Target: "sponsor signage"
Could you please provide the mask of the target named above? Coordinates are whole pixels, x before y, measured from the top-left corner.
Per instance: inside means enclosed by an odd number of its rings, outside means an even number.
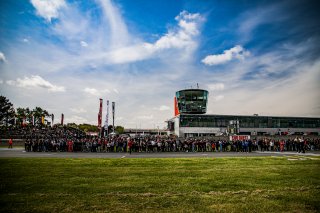
[[[241,141],[246,140],[250,140],[250,135],[233,135],[231,136],[230,137],[230,141],[235,141],[240,140]]]

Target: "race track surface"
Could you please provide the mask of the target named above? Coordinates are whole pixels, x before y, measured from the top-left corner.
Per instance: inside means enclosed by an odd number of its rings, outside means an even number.
[[[308,157],[316,156],[320,156],[320,152],[316,151],[304,153],[288,152],[263,152],[257,151],[249,153],[235,152],[168,152],[134,153],[131,154],[127,153],[104,153],[106,152],[99,153],[87,152],[89,153],[79,152],[25,152],[23,148],[15,148],[11,149],[5,148],[0,148],[0,158],[22,157],[29,158],[37,157],[44,158],[191,158],[195,157],[206,158],[232,157],[255,157],[278,156],[310,156]]]

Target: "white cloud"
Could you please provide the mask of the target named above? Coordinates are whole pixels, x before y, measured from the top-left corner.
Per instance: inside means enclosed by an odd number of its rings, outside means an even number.
[[[0,52],[0,62],[6,62],[6,58],[4,54],[5,53]]]
[[[84,92],[90,95],[97,97],[103,97],[106,93],[110,93],[110,90],[108,89],[100,89],[85,87],[87,88],[83,89]]]
[[[38,15],[44,18],[48,21],[51,22],[52,18],[58,18],[59,16],[59,11],[61,8],[66,6],[66,4],[64,0],[31,0],[32,5],[36,8],[37,11],[36,11]]]
[[[109,89],[105,89],[101,91],[104,93],[110,93],[110,90]]]
[[[170,110],[170,107],[163,105],[161,106],[160,106],[159,110],[162,111]]]
[[[85,113],[88,111],[86,109],[79,107],[81,108],[70,108],[71,111],[75,113]]]
[[[169,107],[165,105],[160,105],[162,106],[153,108],[154,110],[165,111],[170,110],[170,107]]]
[[[144,60],[152,58],[160,58],[164,56],[171,55],[176,58],[177,62],[183,60],[187,61],[192,55],[198,44],[197,36],[199,35],[201,25],[204,19],[199,13],[191,14],[186,11],[182,11],[175,19],[177,22],[177,26],[171,26],[166,33],[153,43],[144,41],[134,35],[129,34],[125,23],[118,9],[109,1],[97,0],[103,13],[101,25],[97,25],[89,12],[84,13],[75,7],[65,7],[59,16],[59,21],[52,26],[53,33],[61,38],[65,39],[65,48],[75,49],[74,40],[80,41],[80,46],[86,47],[86,51],[82,51],[76,57],[80,59],[79,61],[74,57],[69,60],[72,65],[82,66],[78,63],[85,64],[93,64],[97,65],[130,63]],[[86,41],[91,41],[89,46]],[[71,62],[76,61],[77,63]]]
[[[29,43],[29,40],[26,38],[25,37],[22,41],[26,43]]]
[[[186,29],[184,30],[190,34],[195,35],[196,35],[199,33],[197,24],[193,21],[201,19],[200,20],[204,19],[200,16],[200,14],[199,13],[191,14],[186,11],[182,11],[179,15],[174,18],[178,21],[179,21],[179,26],[184,29]]]
[[[152,45],[147,43],[142,44],[134,45],[131,46],[120,48],[110,51],[105,54],[103,52],[102,57],[108,64],[117,64],[128,63],[132,62],[139,61],[149,58],[153,55],[155,51]]]
[[[250,55],[250,52],[246,50],[241,46],[240,45],[236,45],[236,46],[228,50],[225,50],[223,54],[213,55],[209,55],[205,57],[202,61],[205,64],[210,66],[214,65],[223,64],[234,59],[244,60],[245,58],[246,57]]]
[[[85,41],[81,41],[80,44],[82,47],[87,47],[88,45]]]
[[[12,80],[7,80],[6,83],[11,86],[15,86],[16,84],[16,82]]]
[[[113,89],[113,91],[117,94],[119,94],[119,91],[117,89]]]
[[[3,84],[4,81],[1,79],[0,80],[0,84]]]
[[[54,24],[50,26],[53,31],[52,31],[55,35],[60,37],[61,39],[65,41],[65,48],[71,47],[74,48],[75,46],[75,42],[79,42],[81,47],[81,41],[85,42],[91,40],[99,41],[99,36],[100,34],[97,29],[93,28],[94,24],[91,22],[92,20],[88,14],[88,12],[81,11],[76,7],[77,3],[72,3],[72,6],[64,7],[61,11],[59,15],[59,21],[55,22]]]
[[[97,65],[93,64],[90,64],[90,68],[93,70],[97,69]]]
[[[183,11],[175,18],[177,22],[178,20],[178,29],[175,31],[170,31],[165,35],[155,42],[154,47],[156,49],[180,48],[193,48],[197,45],[193,39],[193,38],[199,34],[199,30],[200,24],[203,20],[203,18],[198,13],[194,14],[188,13],[187,11]]]
[[[65,123],[74,123],[79,124],[88,123],[92,123],[94,122],[89,122],[87,119],[77,115],[73,115],[71,116],[65,115]]]
[[[88,94],[95,96],[100,96],[100,93],[97,89],[93,88],[85,88],[83,91]]]
[[[224,90],[225,86],[223,83],[218,83],[214,84],[209,84],[208,87],[210,91],[219,91]]]
[[[122,18],[121,14],[117,7],[116,7],[112,4],[111,0],[98,0],[104,13],[105,17],[104,17],[110,28],[110,48],[112,49],[121,47],[127,45],[130,39],[126,25],[123,19]]]
[[[152,115],[140,115],[142,116],[137,116],[138,119],[145,120],[151,120],[155,117]]]
[[[183,56],[187,56],[189,51],[193,51],[197,47],[197,43],[195,38],[199,33],[199,29],[201,24],[204,19],[199,13],[193,14],[186,12],[188,11],[183,11],[175,18],[178,23],[178,27],[169,30],[166,34],[161,37],[154,43],[150,43],[144,42],[120,48],[110,51],[106,54],[102,54],[102,58],[107,58],[107,62],[116,64],[133,62],[147,59],[152,57],[157,56],[163,51],[172,49],[177,50],[183,50]]]
[[[24,77],[23,79],[17,78],[17,80],[8,80],[7,83],[9,85],[25,88],[33,88],[31,87],[40,88],[44,88],[51,92],[64,92],[65,90],[66,89],[62,86],[53,85],[53,84],[45,80],[41,77],[37,75],[33,75],[29,78],[30,77]]]
[[[221,100],[225,97],[223,95],[216,95],[218,96],[213,96],[213,101],[214,101],[216,102]]]
[[[115,117],[115,121],[122,121],[126,119],[123,117]],[[110,125],[110,124],[109,123],[109,125]]]

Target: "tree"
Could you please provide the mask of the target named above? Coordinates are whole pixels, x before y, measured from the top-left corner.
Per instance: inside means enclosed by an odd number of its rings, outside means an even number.
[[[6,97],[2,96],[0,96],[0,124],[5,124],[7,127],[9,123],[12,124],[14,123],[15,115],[15,111],[13,107],[13,105]]]
[[[66,123],[68,124],[65,126],[75,128],[77,129],[78,127],[78,125],[74,123]]]
[[[50,115],[48,111],[43,109],[40,107],[36,107],[36,108],[32,110],[32,113],[34,117],[35,121],[38,121],[35,123],[41,124],[41,121],[42,117],[49,117]]]
[[[22,108],[18,107],[16,110],[16,114],[17,122],[18,124],[22,124],[23,123],[23,119],[25,119],[26,122],[28,120],[30,124],[32,122],[32,118],[30,118],[31,114],[31,112],[29,108],[28,107],[26,108]]]
[[[124,127],[120,126],[116,126],[115,128],[115,132],[118,134],[123,134],[124,132]]]
[[[86,124],[80,124],[79,127],[80,130],[87,132],[98,132],[99,130],[97,126],[96,125]]]
[[[108,127],[108,134],[112,133],[113,131],[113,127],[114,126],[110,125]]]

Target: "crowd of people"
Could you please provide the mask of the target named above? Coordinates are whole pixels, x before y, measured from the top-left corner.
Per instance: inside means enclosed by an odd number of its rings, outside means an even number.
[[[63,126],[54,126],[56,127],[28,128],[12,130],[10,133],[21,134],[21,138],[25,140],[25,151],[30,152],[131,152],[208,152],[245,152],[259,151],[263,152],[268,151],[273,151],[282,152],[286,151],[299,152],[303,153],[308,150],[315,151],[320,150],[320,138],[314,138],[300,137],[281,139],[274,139],[266,137],[257,139],[236,141],[217,139],[213,137],[209,138],[179,138],[172,136],[141,136],[131,137],[128,135],[115,135],[107,137],[89,136],[79,129]],[[12,140],[8,140],[11,141],[9,145],[12,149]]]
[[[37,137],[28,137],[25,143],[25,147],[26,151],[43,152],[51,151],[70,152],[148,152],[229,152],[246,152],[259,151],[263,152],[268,151],[276,151],[280,152],[289,151],[303,153],[308,150],[315,151],[320,149],[320,140],[318,139],[299,138],[283,140],[275,140],[267,138],[259,140],[251,140],[235,141],[208,139],[201,139],[193,138],[181,139],[172,137],[156,136],[135,137],[121,136],[116,136],[103,138],[88,136],[80,136],[75,137],[65,132],[60,135]]]

